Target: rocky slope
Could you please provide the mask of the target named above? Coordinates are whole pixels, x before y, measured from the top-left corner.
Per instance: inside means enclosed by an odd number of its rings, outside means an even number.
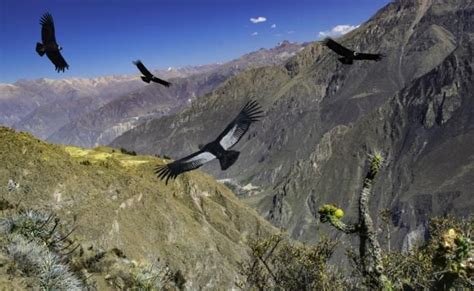
[[[262,49],[245,55],[239,58],[223,64],[219,64],[203,66],[193,70],[192,67],[186,67],[177,71],[173,69],[168,70],[168,74],[174,74],[180,78],[173,79],[173,84],[169,89],[155,84],[148,85],[124,95],[96,109],[65,125],[47,139],[53,142],[86,146],[94,146],[107,144],[124,132],[147,120],[176,112],[189,105],[195,97],[204,95],[218,87],[226,80],[247,69],[272,64],[279,64],[286,60],[302,49],[302,45],[286,41],[281,43],[277,47],[270,49]]]
[[[245,243],[252,236],[274,232],[274,228],[241,202],[224,186],[199,171],[194,172],[185,179],[167,186],[154,176],[152,167],[164,163],[164,159],[148,156],[134,156],[123,154],[111,148],[88,149],[51,145],[36,139],[26,133],[18,133],[0,126],[0,191],[2,198],[14,203],[19,203],[21,208],[54,211],[62,220],[77,227],[71,237],[87,249],[115,250],[132,260],[151,263],[156,259],[169,263],[171,268],[181,270],[186,280],[186,287],[190,290],[205,290],[230,289],[237,278],[238,262],[247,257]],[[107,274],[93,273],[94,278],[106,282]],[[3,283],[6,278],[0,278]]]
[[[288,229],[294,237],[304,240],[315,240],[318,226],[316,211],[321,204],[332,202],[339,204],[351,215],[356,212],[354,200],[359,189],[366,155],[375,150],[383,150],[388,157],[388,163],[377,184],[374,212],[386,207],[391,208],[393,224],[399,229],[393,239],[399,245],[416,235],[423,235],[426,218],[436,214],[450,213],[464,215],[473,211],[472,196],[472,170],[474,166],[473,133],[472,72],[473,22],[474,8],[473,1],[418,0],[414,1],[394,1],[383,8],[363,25],[339,39],[343,44],[361,51],[382,52],[388,56],[380,62],[359,62],[351,66],[339,64],[336,56],[319,42],[314,42],[283,65],[254,69],[243,73],[225,82],[223,86],[195,101],[183,112],[147,122],[117,138],[112,144],[147,153],[159,153],[177,157],[197,149],[197,145],[213,139],[247,100],[256,99],[264,106],[266,113],[264,120],[253,127],[237,147],[242,153],[237,163],[226,172],[221,172],[215,164],[205,169],[217,177],[229,179],[239,187],[246,186],[253,195],[245,200],[273,223]]]

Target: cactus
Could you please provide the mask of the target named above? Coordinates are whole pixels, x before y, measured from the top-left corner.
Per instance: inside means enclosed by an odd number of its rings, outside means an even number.
[[[320,221],[323,223],[329,222],[335,228],[348,234],[358,234],[360,242],[359,249],[359,259],[361,264],[362,274],[367,281],[368,286],[372,288],[379,289],[392,290],[391,283],[384,274],[384,267],[382,263],[382,257],[381,248],[377,239],[372,219],[369,212],[369,202],[373,184],[375,179],[383,164],[384,160],[381,153],[377,152],[369,157],[369,169],[363,181],[363,187],[359,197],[359,219],[357,224],[346,224],[340,220],[344,214],[343,210],[334,205],[326,204],[319,209]]]

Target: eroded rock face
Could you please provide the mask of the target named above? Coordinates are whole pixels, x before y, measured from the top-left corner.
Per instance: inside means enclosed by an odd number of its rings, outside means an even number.
[[[242,152],[236,164],[224,173],[214,164],[204,169],[221,179],[232,178],[244,185],[250,183],[262,189],[261,193],[246,200],[275,225],[286,227],[296,238],[313,241],[317,236],[317,221],[315,210],[321,204],[336,203],[347,211],[349,219],[355,214],[357,193],[360,189],[367,153],[380,149],[389,159],[374,189],[373,214],[384,208],[391,208],[398,219],[398,231],[394,238],[400,248],[406,234],[416,229],[431,216],[447,213],[462,215],[473,211],[474,206],[471,198],[473,186],[473,114],[472,92],[474,9],[472,1],[421,1],[393,1],[366,22],[340,39],[343,44],[361,51],[383,52],[388,56],[379,62],[360,62],[350,66],[341,65],[334,54],[317,42],[311,44],[284,65],[250,70],[227,81],[218,89],[198,99],[187,109],[180,113],[147,122],[116,139],[113,144],[146,153],[164,153],[173,157],[179,157],[197,149],[198,144],[214,139],[222,131],[222,127],[247,100],[256,99],[266,110],[266,117],[250,129],[237,147]],[[437,204],[436,200],[444,193],[460,193],[449,203]]]

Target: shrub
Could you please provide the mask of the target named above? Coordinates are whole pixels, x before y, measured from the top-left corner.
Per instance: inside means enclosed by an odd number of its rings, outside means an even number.
[[[474,217],[470,217],[466,219],[459,219],[451,216],[432,218],[428,227],[430,236],[428,241],[414,248],[407,253],[391,252],[384,255],[384,260],[387,270],[387,275],[393,283],[395,288],[429,289],[446,290],[451,288],[466,289],[473,288],[474,276],[474,249],[472,237],[474,222]]]
[[[265,290],[269,289],[292,290],[334,290],[343,289],[347,283],[342,274],[338,269],[328,264],[337,244],[335,240],[324,238],[314,245],[306,245],[296,242],[292,242],[281,234],[277,234],[249,242],[250,252],[250,260],[241,264],[241,274],[245,280],[237,285],[243,289],[252,289]]]
[[[121,153],[129,155],[135,156],[137,155],[135,151],[130,151],[124,148],[120,148]]]
[[[109,283],[115,287],[122,290],[170,290],[183,289],[186,282],[180,271],[174,272],[170,269],[168,265],[156,260],[152,264],[146,263],[137,263],[124,258],[118,258],[110,268],[109,273],[110,275],[106,278]]]
[[[92,163],[88,160],[84,160],[80,162],[81,165],[90,166],[91,164]]]

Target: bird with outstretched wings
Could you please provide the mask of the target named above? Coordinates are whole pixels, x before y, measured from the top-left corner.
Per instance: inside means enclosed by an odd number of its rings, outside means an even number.
[[[41,32],[42,43],[37,43],[36,48],[37,53],[41,56],[46,55],[55,66],[55,70],[58,72],[63,72],[70,67],[69,66],[61,54],[62,47],[57,44],[55,34],[55,28],[53,19],[50,13],[46,12],[40,19],[40,23],[42,27]]]
[[[249,101],[242,109],[237,116],[224,130],[215,140],[201,147],[199,151],[183,158],[168,164],[159,166],[154,170],[159,178],[164,179],[167,185],[169,179],[175,179],[179,174],[196,169],[209,162],[217,158],[219,160],[222,170],[229,168],[238,158],[240,152],[229,150],[238,143],[243,136],[249,129],[250,125],[254,122],[258,121],[262,116],[263,111],[256,101]]]
[[[164,179],[167,185],[169,179],[175,179],[179,174],[196,169],[209,162],[216,159],[216,156],[210,152],[206,150],[199,150],[199,151],[180,159],[168,164],[159,166],[155,170],[155,172],[159,178]]]
[[[261,116],[260,114],[263,112],[257,102],[252,100],[247,103],[236,117],[224,130],[216,139],[225,151],[226,150],[231,149],[234,145],[238,143],[242,137],[248,130],[252,123],[258,121]]]
[[[149,83],[150,83],[150,81],[161,84],[167,87],[168,87],[172,84],[171,83],[156,77],[148,70],[140,60],[138,60],[133,62],[137,67],[139,70],[143,75],[141,78],[144,82]]]
[[[339,55],[343,57],[338,59],[341,63],[348,64],[352,64],[354,60],[368,60],[379,61],[385,56],[382,54],[360,53],[347,48],[338,43],[330,38],[326,38],[323,43],[329,48],[333,51]]]

